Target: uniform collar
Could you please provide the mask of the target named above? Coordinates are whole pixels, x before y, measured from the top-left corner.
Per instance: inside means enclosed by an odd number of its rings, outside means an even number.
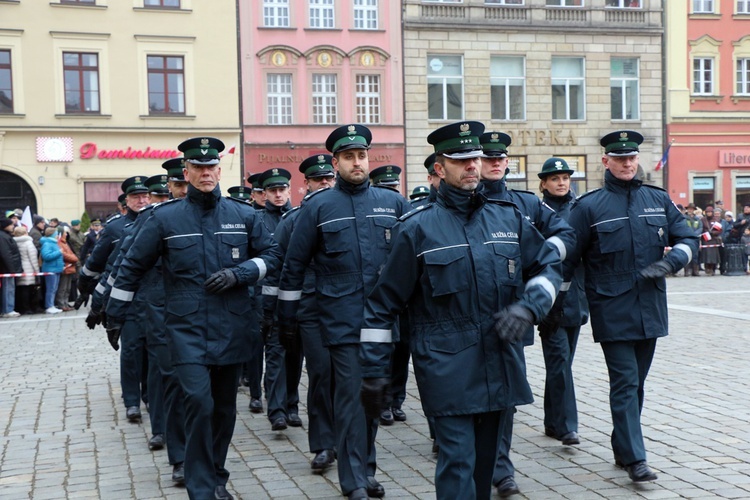
[[[609,189],[613,191],[628,191],[632,189],[637,189],[641,187],[642,181],[635,177],[629,181],[624,181],[617,178],[607,169],[605,172],[605,186]]]
[[[284,205],[279,207],[275,205],[269,201],[266,201],[265,208],[267,212],[284,214],[292,208],[290,200],[288,200]]]
[[[437,199],[437,203],[468,218],[479,207],[485,202],[484,191],[483,185],[480,183],[478,187],[472,191],[467,191],[448,185],[442,180],[438,189]]]
[[[357,194],[362,192],[368,189],[370,185],[369,180],[365,180],[365,181],[359,184],[353,184],[343,179],[337,171],[336,178],[336,182],[335,187],[344,192],[351,194]]]
[[[187,197],[190,202],[194,203],[204,209],[210,209],[215,208],[221,196],[221,191],[218,183],[212,192],[204,193],[195,188],[192,184],[188,184],[188,190]]]

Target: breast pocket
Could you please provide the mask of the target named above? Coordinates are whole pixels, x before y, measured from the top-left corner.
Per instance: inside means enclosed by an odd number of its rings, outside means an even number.
[[[619,220],[615,221],[610,221],[601,223],[596,226],[596,230],[599,242],[600,252],[603,254],[618,252],[626,250],[628,248],[630,241],[626,234],[626,220]]]
[[[462,292],[469,289],[469,281],[466,277],[470,271],[466,248],[453,248],[428,252],[423,255],[425,271],[431,288],[433,297],[437,297]]]
[[[220,243],[219,248],[221,267],[233,267],[249,259],[248,252],[248,246],[247,235],[243,233],[241,234],[220,234]]]
[[[392,229],[398,220],[394,217],[370,217],[374,229],[373,233],[375,237],[377,247],[381,249],[388,250],[391,248],[392,234]]]
[[[322,244],[324,253],[328,255],[333,255],[349,251],[356,245],[356,240],[350,229],[354,221],[352,220],[337,220],[322,224],[320,228],[322,235]]]
[[[199,258],[200,254],[198,244],[198,237],[175,237],[167,240],[167,244],[169,261],[169,270],[176,273],[195,272],[199,267]]]
[[[655,246],[660,246],[662,247],[667,246],[668,238],[668,222],[666,216],[653,216],[651,217],[645,217],[647,226],[648,244]]]
[[[495,269],[497,283],[503,285],[516,285],[522,283],[522,267],[520,249],[519,245],[505,244],[492,244],[494,254],[496,261]]]

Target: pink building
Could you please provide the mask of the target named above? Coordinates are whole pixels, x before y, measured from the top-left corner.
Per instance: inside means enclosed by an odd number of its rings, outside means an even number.
[[[401,14],[401,2],[381,0],[239,0],[241,65],[244,147],[243,177],[275,167],[292,171],[292,202],[297,205],[306,191],[297,167],[308,156],[325,151],[324,143],[329,133],[338,126],[350,123],[360,123],[369,127],[373,134],[373,146],[370,152],[370,169],[390,163],[404,167],[404,137]]]
[[[742,212],[742,205],[750,202],[750,0],[691,0],[687,2],[666,2],[667,44],[667,144],[671,143],[666,171],[666,186],[673,200],[684,205],[694,201],[699,208],[723,199],[725,209]]]

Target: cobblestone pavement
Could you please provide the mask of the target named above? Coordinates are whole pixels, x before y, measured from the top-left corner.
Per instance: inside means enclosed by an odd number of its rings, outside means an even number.
[[[588,327],[583,328],[574,367],[579,405],[581,446],[566,448],[543,434],[541,402],[544,372],[539,342],[527,350],[528,374],[537,402],[518,409],[512,454],[523,499],[670,498],[750,498],[750,308],[750,277],[674,277],[669,279],[670,336],[660,340],[647,385],[643,422],[650,465],[659,473],[659,481],[635,486],[623,471],[615,467],[609,443],[610,421],[607,377],[600,347],[593,343]],[[108,499],[187,498],[185,490],[172,485],[165,451],[148,451],[148,416],[141,425],[127,423],[120,397],[118,355],[108,346],[103,328],[91,332],[84,326],[84,310],[52,316],[39,315],[0,320],[0,451],[0,498],[97,498]],[[249,395],[244,387],[238,396],[238,418],[227,466],[231,474],[228,489],[241,499],[287,498],[340,498],[334,467],[322,476],[310,473],[305,430],[299,427],[273,433],[266,417],[248,412]],[[416,387],[411,379],[405,408],[409,421],[379,428],[378,441],[378,478],[387,490],[387,498],[434,498],[434,458]]]

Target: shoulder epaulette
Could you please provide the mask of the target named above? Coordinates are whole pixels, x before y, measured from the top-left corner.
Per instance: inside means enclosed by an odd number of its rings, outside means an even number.
[[[332,188],[328,187],[327,187],[325,188],[319,189],[315,191],[308,193],[302,200],[306,201],[317,195],[322,192],[328,191]]]
[[[649,184],[644,184],[646,183],[642,184],[642,187],[646,187],[658,190],[665,192],[667,192],[667,190],[661,187],[655,185]]]
[[[417,207],[404,214],[398,218],[399,221],[403,221],[422,211],[432,207],[435,204],[431,202]]]
[[[507,191],[511,191],[516,193],[527,194],[534,196],[538,196],[535,193],[530,191],[517,189],[510,189]]]
[[[153,209],[156,210],[161,208],[165,206],[168,206],[174,203],[185,199],[183,198],[173,198],[157,204],[153,205]]]
[[[577,197],[575,201],[581,200],[582,199],[588,196],[601,190],[603,188],[597,188],[582,194]]]
[[[222,199],[230,200],[234,202],[240,203],[244,205],[249,205],[252,209],[252,202],[248,200],[234,198],[227,196],[226,196]]]
[[[122,217],[122,214],[115,214],[106,220],[105,223],[106,224],[110,223],[112,221]]]
[[[282,214],[281,218],[283,219],[287,217],[290,214],[298,210],[302,206],[297,206],[292,208],[283,214]]]
[[[508,200],[492,199],[487,199],[487,203],[490,203],[498,205],[506,206],[510,206],[515,208],[518,209],[518,205],[517,204],[513,202]]]
[[[154,208],[157,204],[149,204],[139,209],[138,213],[139,215],[148,211]]]

